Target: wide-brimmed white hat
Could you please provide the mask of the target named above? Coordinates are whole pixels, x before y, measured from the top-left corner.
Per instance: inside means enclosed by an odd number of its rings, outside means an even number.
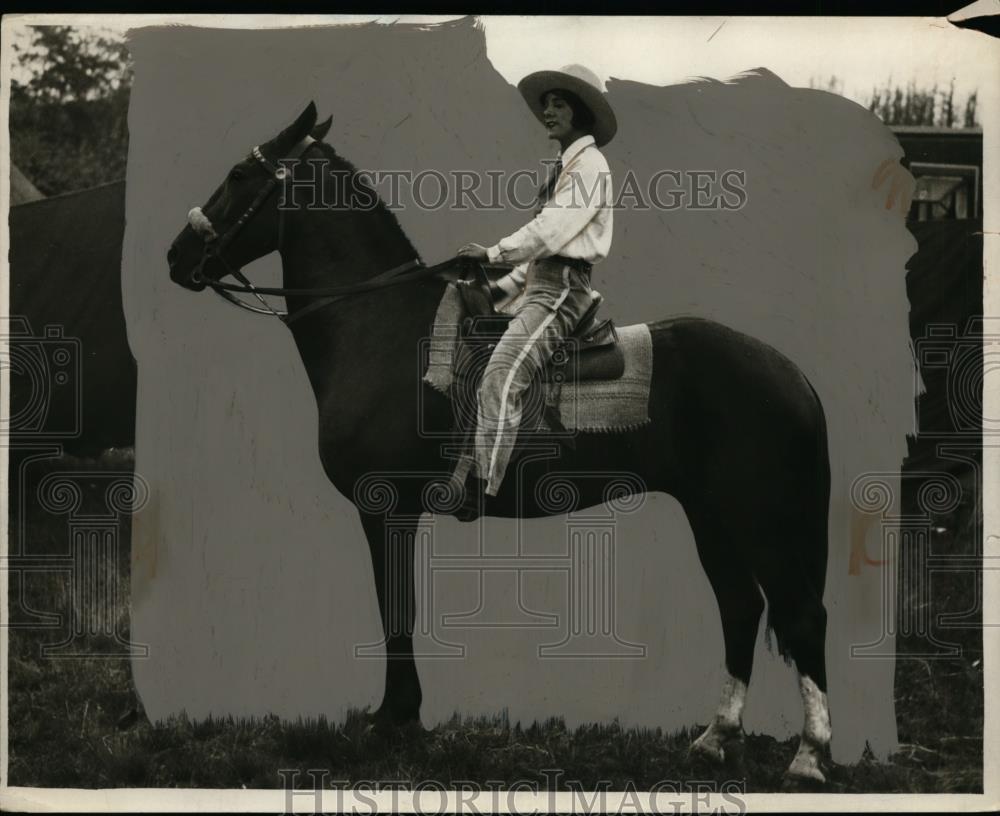
[[[602,146],[608,143],[614,136],[617,130],[616,118],[603,90],[601,81],[592,71],[581,65],[568,65],[557,71],[551,70],[534,72],[523,78],[518,84],[518,88],[531,110],[539,120],[544,122],[542,97],[545,93],[557,89],[567,90],[575,94],[590,109],[594,116],[593,136],[597,145]]]

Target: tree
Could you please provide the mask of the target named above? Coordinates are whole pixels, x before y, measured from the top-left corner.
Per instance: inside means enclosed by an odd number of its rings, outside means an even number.
[[[124,43],[99,34],[84,34],[81,30],[66,26],[38,26],[31,29],[32,42],[29,48],[15,45],[19,64],[31,74],[30,80],[23,85],[15,80],[12,86],[37,101],[60,102],[98,98],[109,96],[118,88],[131,83],[131,69],[128,53]]]
[[[63,26],[36,26],[31,28],[29,46],[15,46],[18,63],[27,81],[12,78],[10,112],[11,158],[44,194],[53,195],[124,178],[128,147],[127,114],[132,75],[128,52],[123,42],[90,30]]]
[[[904,89],[897,85],[893,86],[888,81],[882,88],[874,87],[867,107],[888,125],[922,125],[952,128],[962,127],[973,128],[979,125],[976,116],[977,92],[973,91],[966,100],[963,110],[955,99],[954,79],[946,91],[939,90],[936,85],[929,89],[919,89],[912,80]]]
[[[977,102],[977,92],[973,91],[970,95],[967,101],[964,114],[963,126],[967,128],[975,127],[977,124],[976,112]]]

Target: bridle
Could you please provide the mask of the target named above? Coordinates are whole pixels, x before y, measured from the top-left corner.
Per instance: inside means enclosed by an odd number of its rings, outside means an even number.
[[[283,186],[289,175],[288,167],[275,165],[262,154],[258,145],[251,150],[251,156],[269,173],[269,178],[244,212],[221,236],[217,235],[212,224],[199,207],[192,208],[188,216],[189,224],[204,241],[202,256],[188,278],[191,283],[197,285],[203,284],[231,303],[250,312],[276,317],[288,324],[343,297],[369,292],[437,275],[452,265],[452,260],[428,268],[418,259],[407,262],[359,283],[334,287],[298,289],[279,287],[256,287],[243,273],[240,268],[229,263],[224,254],[225,250],[279,187]],[[277,310],[268,303],[264,295],[317,297],[321,299],[293,312]],[[294,147],[284,161],[293,161],[301,157],[317,141],[308,136]],[[225,268],[225,273],[218,279],[205,276],[204,267],[213,258]],[[277,251],[281,252],[284,236],[284,208],[279,208]],[[253,294],[262,306],[252,305],[237,297],[234,293]],[[239,284],[225,283],[220,279],[231,275]]]

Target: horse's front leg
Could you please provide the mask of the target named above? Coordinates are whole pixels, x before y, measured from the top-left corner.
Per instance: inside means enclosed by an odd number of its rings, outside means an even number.
[[[376,589],[384,633],[387,663],[384,696],[376,715],[378,720],[399,724],[419,722],[422,694],[413,654],[413,634],[415,615],[414,584],[414,542],[419,516],[403,518],[392,515],[362,513],[361,518],[370,548]]]

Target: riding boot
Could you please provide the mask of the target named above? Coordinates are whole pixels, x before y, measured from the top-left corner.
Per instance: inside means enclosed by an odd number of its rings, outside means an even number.
[[[485,500],[485,493],[486,481],[470,474],[466,481],[462,502],[453,515],[461,522],[469,522],[477,520],[482,514]]]

